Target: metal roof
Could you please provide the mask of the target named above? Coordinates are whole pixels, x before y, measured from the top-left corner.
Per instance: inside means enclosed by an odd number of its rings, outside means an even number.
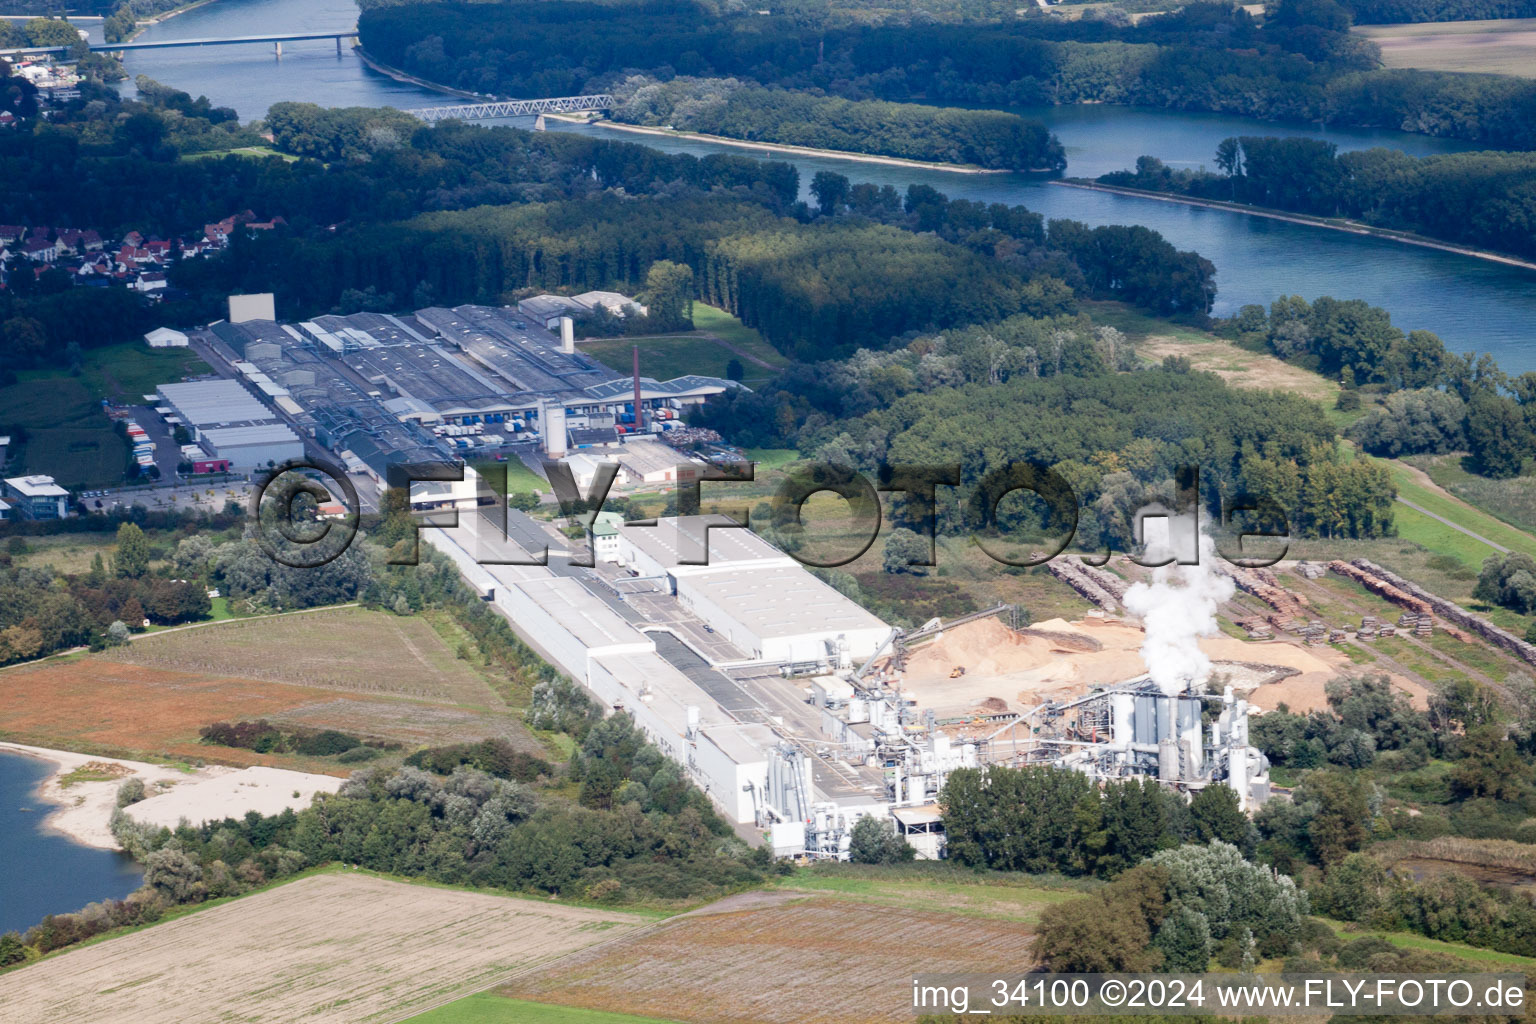
[[[186,383],[163,384],[158,390],[160,395],[188,423],[196,427],[268,422],[275,419],[275,415],[238,382],[231,380],[211,380]]]

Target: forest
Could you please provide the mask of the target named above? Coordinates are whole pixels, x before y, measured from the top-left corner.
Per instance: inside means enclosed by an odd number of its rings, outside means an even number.
[[[1177,360],[1143,369],[1133,346],[1114,328],[1094,325],[1087,316],[1059,314],[1045,319],[1025,315],[914,339],[903,348],[859,351],[847,359],[792,367],[773,382],[754,391],[720,395],[703,409],[697,421],[748,447],[795,447],[806,459],[875,473],[881,465],[958,466],[965,494],[992,475],[1018,463],[1050,467],[1077,495],[1071,515],[1039,502],[988,509],[985,502],[940,502],[936,529],[954,537],[980,531],[1072,539],[1079,551],[1132,550],[1130,513],[1152,500],[1171,500],[1181,466],[1198,466],[1203,499],[1216,522],[1241,499],[1266,495],[1279,504],[1297,536],[1373,537],[1393,534],[1393,488],[1386,472],[1368,462],[1343,460],[1336,447],[1336,435],[1317,405],[1288,394],[1231,389],[1213,374],[1192,372]],[[794,546],[792,530],[774,540]]]
[[[1341,0],[1342,5],[1350,12],[1356,24],[1388,24],[1526,18],[1536,17],[1536,0]]]
[[[576,95],[618,85],[636,71],[665,81],[678,76],[740,79],[769,87],[815,91],[848,99],[1003,107],[1094,102],[1231,113],[1267,119],[1387,127],[1460,138],[1502,148],[1536,149],[1536,82],[1503,76],[1381,70],[1375,44],[1349,33],[1350,12],[1331,0],[1282,0],[1261,23],[1240,7],[1224,2],[1197,3],[1127,26],[1094,19],[1029,18],[982,24],[850,24],[792,15],[719,15],[698,6],[652,3],[622,7],[561,1],[540,3],[426,3],[364,10],[359,25],[363,44],[374,56],[421,77],[468,90],[519,97]]]
[[[732,79],[695,79],[680,77],[664,83],[633,77],[621,86],[614,120],[641,125],[660,126],[739,139],[1021,171],[1061,171],[1067,163],[1061,145],[1041,122],[998,111],[969,110],[819,96],[786,90],[750,87]]]
[[[1097,179],[1102,183],[1204,198],[1237,202],[1328,217],[1347,217],[1377,226],[1532,259],[1536,252],[1536,152],[1474,152],[1414,157],[1395,149],[1381,148],[1340,153],[1334,144],[1318,139],[1244,136],[1222,140],[1213,157],[1218,171],[1169,168],[1154,156],[1141,156],[1134,171],[1111,172]]]

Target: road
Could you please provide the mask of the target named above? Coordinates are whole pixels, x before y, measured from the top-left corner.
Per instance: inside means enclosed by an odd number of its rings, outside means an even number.
[[[1396,501],[1438,522],[1478,541],[1503,554],[1509,554],[1511,550],[1475,532],[1398,495]]]

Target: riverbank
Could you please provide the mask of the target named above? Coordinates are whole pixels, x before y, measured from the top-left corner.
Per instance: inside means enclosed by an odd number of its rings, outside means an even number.
[[[1258,207],[1232,202],[1193,197],[1123,186],[1108,185],[1080,179],[1057,179],[1050,184],[1234,213],[1376,238],[1432,249],[1535,271],[1536,263],[1501,253],[1458,245],[1407,232],[1378,227],[1342,218],[1328,218]]]
[[[143,781],[147,792],[155,793],[192,779],[207,779],[238,770],[218,765],[197,769],[76,753],[0,741],[0,752],[17,754],[48,762],[55,768],[36,793],[40,800],[55,807],[45,818],[44,827],[83,845],[106,850],[120,850],[110,831],[110,820],[115,809],[118,788],[127,778],[138,777]]]
[[[367,68],[401,83],[412,85],[446,95],[485,102],[493,102],[495,97],[455,89],[414,76],[404,71],[383,63],[369,55],[360,44],[353,46],[354,53]],[[213,2],[213,0],[204,0],[204,2]]]
[[[552,118],[570,123],[585,124],[628,132],[799,156],[832,158],[890,166],[914,168],[964,174],[992,174],[1013,173],[1000,169],[983,168],[978,166],[924,161],[856,152],[796,146],[786,144],[749,141],[714,135],[622,123],[605,120],[591,120],[578,116],[546,113],[545,118]]]
[[[118,42],[133,42],[146,29],[150,27],[172,19],[180,15],[215,2],[215,0],[194,0],[192,2],[154,16],[143,21],[135,21],[135,27],[128,37]]]

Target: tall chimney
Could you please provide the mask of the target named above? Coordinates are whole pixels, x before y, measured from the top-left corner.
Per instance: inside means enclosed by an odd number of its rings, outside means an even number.
[[[561,317],[559,321],[561,336],[561,351],[566,354],[571,354],[575,353],[574,342],[574,321],[572,317]]]
[[[640,364],[638,346],[632,346],[634,394],[633,398],[634,418],[635,433],[644,433],[644,428],[640,374]]]

